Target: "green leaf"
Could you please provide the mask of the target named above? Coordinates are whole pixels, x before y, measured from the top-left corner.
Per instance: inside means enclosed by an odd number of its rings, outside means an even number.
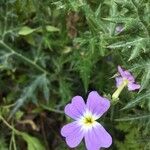
[[[33,35],[34,34],[30,34],[25,36],[24,37],[24,38],[30,45],[35,46],[36,44],[35,39]]]
[[[142,38],[136,38],[138,39],[134,39],[130,41],[125,42],[127,41],[121,41],[108,46],[108,48],[112,48],[112,49],[125,47],[134,45],[142,41],[144,39]]]
[[[41,79],[40,83],[40,87],[43,91],[44,96],[47,101],[49,100],[49,93],[50,83],[46,75],[44,74],[45,75],[41,76],[40,81]]]
[[[85,92],[87,92],[89,84],[90,78],[91,73],[92,63],[89,58],[84,57],[82,58],[81,59],[79,62],[78,68],[80,75],[81,78],[84,86]]]
[[[37,95],[38,89],[40,89],[44,96],[47,101],[49,100],[49,89],[50,81],[48,80],[46,75],[44,74],[37,76],[28,86],[24,88],[22,93],[20,97],[16,102],[16,104],[12,111],[10,115],[11,118],[12,116],[26,101],[30,99],[32,100],[32,102],[36,103],[37,101]]]
[[[133,51],[132,49],[131,55],[129,59],[129,61],[137,57],[141,52],[143,50],[144,53],[148,52],[146,51],[146,47],[149,45],[150,39],[148,38],[143,38],[143,40],[140,40],[142,41],[135,43],[137,44],[133,44],[135,45]]]
[[[23,26],[25,27],[22,27],[18,33],[20,35],[25,35],[23,36],[28,35],[34,32],[36,29],[33,29],[27,26]]]
[[[123,106],[122,110],[128,109],[134,106],[140,102],[144,99],[145,99],[150,96],[150,92],[149,91],[146,95],[145,93],[139,96],[134,100],[130,102],[124,107]]]
[[[53,26],[47,25],[46,28],[47,31],[50,32],[57,32],[61,30]]]
[[[34,137],[29,135],[29,134],[22,132],[20,133],[22,134],[20,134],[25,141],[27,142],[28,150],[45,150],[45,148],[41,142],[40,141],[40,140]]]
[[[146,119],[150,118],[150,114],[146,115],[148,114],[144,115],[141,115],[128,117],[123,118],[115,119],[115,121],[131,121],[135,120]]]
[[[145,72],[143,75],[142,81],[142,85],[140,89],[140,91],[141,91],[147,87],[149,85],[150,81],[150,66],[146,66],[148,67],[145,66]]]
[[[133,59],[139,55],[141,49],[141,45],[142,44],[138,43],[137,44],[133,50],[132,51],[131,55],[129,59],[129,61]]]
[[[59,83],[59,94],[60,92],[62,102],[65,103],[71,98],[71,84],[68,82],[65,81],[67,80],[60,78]]]

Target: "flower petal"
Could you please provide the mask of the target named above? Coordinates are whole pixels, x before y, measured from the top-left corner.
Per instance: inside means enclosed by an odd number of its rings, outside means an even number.
[[[118,66],[118,71],[123,78],[125,75],[125,74],[122,68],[120,67],[122,66]]]
[[[139,89],[140,89],[141,86],[138,84],[137,84],[130,82],[128,85],[128,89],[129,91],[133,91]]]
[[[82,116],[85,109],[85,103],[82,97],[80,96],[76,96],[72,98],[72,102],[71,103],[66,105],[65,107],[65,111],[64,109],[66,115],[67,115],[73,119],[75,119],[75,120],[81,117]]]
[[[93,91],[89,93],[87,101],[87,106],[88,110],[92,112],[93,114],[97,116],[98,119],[100,116],[101,116],[109,109],[110,105],[110,101],[107,99],[100,96],[96,91]]]
[[[88,150],[98,150],[102,147],[106,148],[110,147],[110,146],[112,143],[112,138],[108,132],[104,129],[102,125],[97,122],[97,124],[90,130],[85,134],[85,142],[87,149]]]
[[[73,148],[79,145],[81,141],[83,138],[84,134],[82,130],[81,131],[81,126],[79,125],[77,121],[75,121],[73,122],[68,124],[64,126],[61,130],[61,135],[64,137],[66,137],[66,142],[69,147]]]
[[[135,82],[135,79],[132,74],[128,71],[124,71],[125,77],[126,79],[132,82]]]
[[[117,77],[115,78],[116,80],[116,86],[119,87],[123,82],[123,78],[121,77]]]
[[[125,72],[119,65],[118,67],[118,71],[122,77],[132,82],[135,82],[135,78],[133,76],[129,71],[125,70]]]

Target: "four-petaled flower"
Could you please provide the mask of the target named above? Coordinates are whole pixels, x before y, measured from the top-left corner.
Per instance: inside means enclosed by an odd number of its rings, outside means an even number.
[[[123,84],[127,84],[125,85],[127,86],[129,91],[131,91],[135,90],[140,89],[140,85],[135,83],[135,79],[131,74],[129,71],[125,70],[125,72],[119,65],[118,67],[118,71],[120,75],[120,77],[116,77],[116,86],[118,87]]]
[[[87,150],[98,150],[102,147],[107,148],[112,144],[112,138],[109,133],[105,130],[101,124],[97,122],[97,118],[98,119],[109,109],[110,105],[110,101],[107,99],[100,96],[96,91],[92,91],[91,93],[90,91],[86,104],[81,96],[74,96],[71,103],[66,105],[65,110],[65,114],[75,120],[75,121],[64,126],[61,130],[61,135],[66,138],[66,142],[69,147],[73,148],[79,145],[83,138],[85,139],[85,143]]]

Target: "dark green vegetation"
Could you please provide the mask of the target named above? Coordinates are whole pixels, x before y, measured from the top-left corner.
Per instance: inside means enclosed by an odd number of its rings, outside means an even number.
[[[142,86],[139,92],[130,92],[125,88],[121,94],[119,102],[115,105],[112,105],[107,114],[100,119],[100,121],[113,137],[113,146],[109,149],[120,150],[150,150],[150,0],[0,0],[0,150],[64,150],[68,149],[60,134],[60,128],[68,121],[63,112],[64,106],[70,101],[72,96],[80,95],[86,98],[88,92],[92,90],[96,90],[104,96],[110,99],[112,94],[116,89],[114,76],[117,72],[117,66],[118,64],[131,71],[136,78],[136,80]],[[85,150],[81,145],[78,149]]]

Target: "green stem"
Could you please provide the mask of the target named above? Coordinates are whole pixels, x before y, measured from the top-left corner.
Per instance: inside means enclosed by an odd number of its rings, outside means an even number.
[[[15,55],[20,58],[24,60],[36,68],[40,71],[46,74],[50,75],[50,73],[45,70],[45,69],[38,65],[33,61],[29,59],[21,54],[17,52],[13,49],[10,47],[5,43],[1,40],[0,43],[1,45],[10,51]]]
[[[0,120],[2,120],[5,125],[17,134],[19,135],[21,133],[12,126],[0,115]]]
[[[17,150],[15,137],[15,133],[13,129],[12,134],[12,138],[13,146],[14,150]]]
[[[62,111],[51,108],[49,106],[41,105],[42,108],[46,110],[60,114],[64,114],[64,112]]]

